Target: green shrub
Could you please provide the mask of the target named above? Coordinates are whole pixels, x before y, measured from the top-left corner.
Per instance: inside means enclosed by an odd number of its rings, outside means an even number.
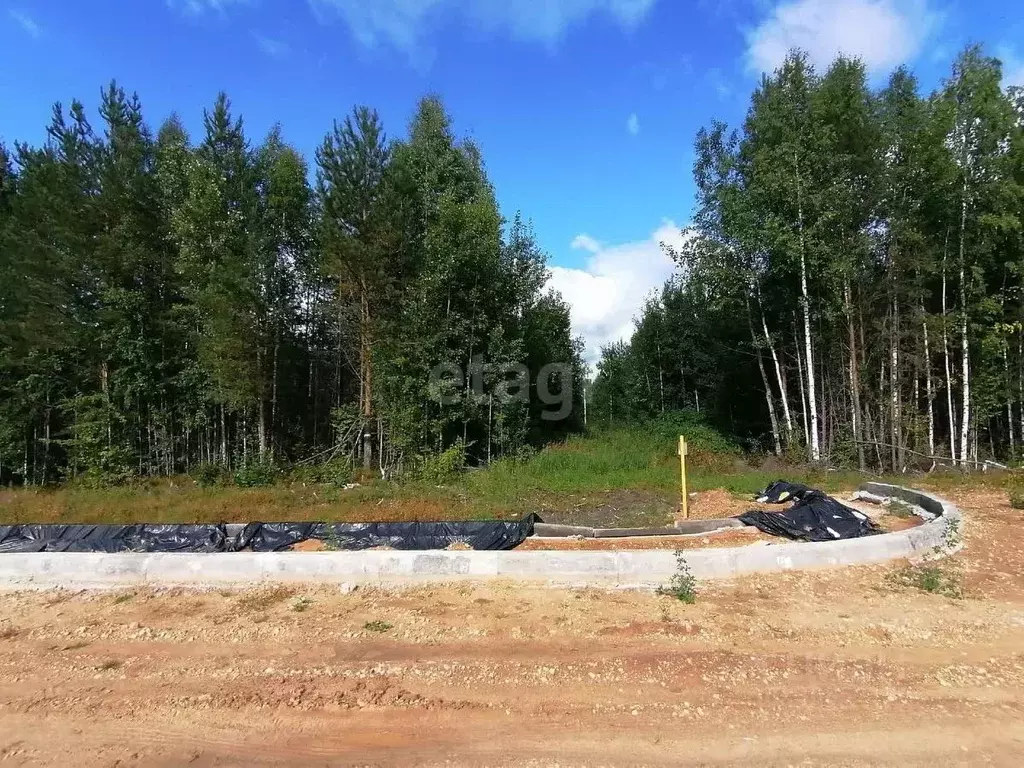
[[[675,555],[677,568],[668,586],[659,588],[658,593],[664,595],[670,596],[686,604],[694,604],[696,600],[696,580],[690,570],[683,551],[676,550]]]
[[[333,458],[323,463],[296,467],[290,472],[292,481],[309,485],[329,485],[337,487],[343,487],[352,482],[353,474],[353,465],[349,456]]]
[[[1010,507],[1011,506],[1013,509],[1024,510],[1024,489],[1010,489],[1008,493]]]
[[[421,457],[417,473],[419,478],[427,482],[440,485],[448,482],[455,478],[464,470],[466,461],[464,445],[461,440],[439,454],[430,455]]]
[[[223,466],[216,463],[203,463],[191,468],[190,476],[199,487],[211,487],[217,485],[223,484],[226,478]]]
[[[272,462],[252,462],[237,470],[234,476],[235,483],[240,487],[248,488],[270,486],[276,482],[280,473],[278,468]]]

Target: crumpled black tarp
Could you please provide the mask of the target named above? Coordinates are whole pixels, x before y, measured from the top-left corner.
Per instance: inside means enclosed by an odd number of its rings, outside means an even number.
[[[280,551],[307,539],[320,539],[329,549],[357,550],[380,546],[406,550],[443,549],[453,544],[463,543],[475,550],[497,550],[512,549],[533,533],[534,523],[541,519],[531,513],[519,521],[333,523],[314,522],[300,523],[248,523],[237,536],[228,537],[225,525],[157,525],[145,524],[123,525],[18,525],[0,526],[0,552],[230,552],[248,549],[259,552]]]
[[[197,524],[191,525],[167,524],[90,525],[22,524],[18,525],[0,525],[0,552],[174,552],[213,552],[224,551],[228,540],[224,524]]]
[[[793,500],[793,506],[781,512],[750,511],[736,518],[746,524],[754,526],[767,533],[792,539],[818,542],[854,538],[882,532],[873,521],[863,513],[844,505],[820,491],[801,485],[778,480],[768,486],[757,498],[758,502],[778,503]]]
[[[475,550],[501,550],[512,549],[533,533],[533,525],[541,519],[533,513],[518,521],[415,522],[339,523],[249,523],[234,542],[238,549],[250,548],[254,551],[280,551],[307,539],[321,540],[329,549],[358,550],[381,546],[402,550],[419,550],[444,549],[453,544],[465,543]]]

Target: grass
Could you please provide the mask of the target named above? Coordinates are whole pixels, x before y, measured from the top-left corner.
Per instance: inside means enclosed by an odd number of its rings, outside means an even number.
[[[740,452],[702,426],[668,424],[649,428],[603,430],[551,446],[524,461],[497,460],[489,468],[467,471],[445,486],[416,481],[400,483],[368,480],[362,486],[345,491],[331,484],[312,484],[284,478],[274,486],[255,488],[231,486],[201,487],[188,477],[154,479],[133,486],[102,489],[67,487],[0,490],[0,523],[122,523],[143,521],[155,523],[325,520],[338,522],[515,518],[532,511],[566,509],[578,497],[597,497],[609,491],[642,491],[661,505],[675,505],[679,489],[679,466],[673,429],[686,429],[691,447],[687,476],[691,492],[719,488],[748,497],[780,477],[831,492],[848,491],[867,478],[859,473],[830,471],[772,461],[762,466],[757,458],[744,458]],[[950,472],[926,474],[911,482],[905,475],[897,480],[941,490],[964,484],[964,474]],[[1019,502],[1024,507],[1024,492],[1013,488],[1013,476],[999,473],[973,474],[969,481],[976,486],[1005,487],[1020,495]]]
[[[297,612],[303,612],[309,608],[312,603],[312,599],[302,596],[294,599],[290,606],[292,611]]]
[[[893,572],[889,576],[889,583],[896,588],[910,588],[929,593],[941,595],[956,599],[964,598],[964,591],[961,574],[953,565],[947,564],[926,563],[917,565],[910,565]]]
[[[377,620],[364,623],[364,629],[372,632],[383,633],[388,631],[393,628],[393,625],[383,621]]]

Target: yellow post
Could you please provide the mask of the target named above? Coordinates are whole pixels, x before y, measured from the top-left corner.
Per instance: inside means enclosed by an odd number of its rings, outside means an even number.
[[[684,520],[689,518],[688,511],[688,497],[687,488],[686,465],[687,445],[684,437],[680,435],[678,452],[680,457],[681,473],[681,505],[682,515]]]

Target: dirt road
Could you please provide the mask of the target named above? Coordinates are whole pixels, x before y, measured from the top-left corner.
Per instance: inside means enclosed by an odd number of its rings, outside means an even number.
[[[966,550],[957,560],[969,596],[958,600],[892,586],[889,567],[752,578],[702,589],[696,606],[649,594],[543,590],[512,585],[431,588],[411,591],[266,590],[246,593],[26,594],[0,596],[0,760],[12,765],[574,765],[1024,765],[1024,550],[1018,542],[1022,513],[1009,510],[1001,493],[955,497],[967,513]]]

